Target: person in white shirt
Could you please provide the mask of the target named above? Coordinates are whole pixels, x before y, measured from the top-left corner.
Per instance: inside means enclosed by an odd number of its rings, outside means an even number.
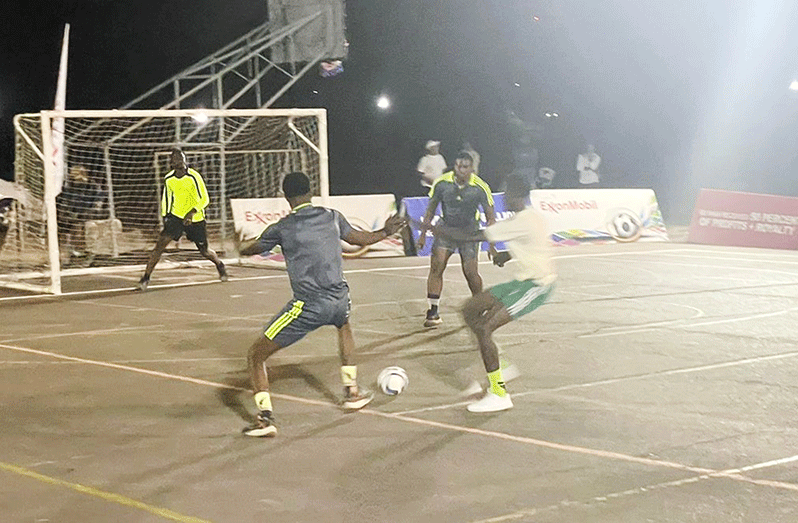
[[[576,168],[579,176],[579,184],[582,186],[595,186],[599,184],[600,178],[598,173],[598,169],[601,162],[601,157],[595,152],[595,148],[591,143],[587,147],[587,153],[579,154],[577,158]]]
[[[421,158],[417,166],[417,171],[421,179],[421,185],[427,188],[431,188],[435,180],[443,174],[447,166],[445,158],[439,153],[440,141],[431,140],[426,143],[427,154]]]
[[[472,160],[473,171],[475,174],[479,174],[479,167],[481,158],[479,153],[471,146],[470,142],[464,142],[462,148],[462,152],[466,152],[471,156]]]
[[[465,304],[463,310],[463,318],[476,336],[490,386],[483,398],[467,406],[469,412],[492,412],[510,409],[514,406],[506,390],[498,349],[492,338],[493,332],[500,327],[534,310],[546,302],[552,292],[557,277],[551,254],[551,243],[544,218],[533,208],[527,207],[530,185],[528,179],[518,176],[512,176],[508,178],[504,195],[506,208],[516,213],[511,218],[470,233],[439,225],[433,227],[435,235],[462,241],[476,241],[505,242],[509,251],[503,251],[494,256],[493,263],[501,267],[512,259],[515,267],[515,277],[511,281],[494,286],[471,297]]]

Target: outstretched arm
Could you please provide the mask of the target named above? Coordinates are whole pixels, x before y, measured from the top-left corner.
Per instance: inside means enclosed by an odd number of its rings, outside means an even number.
[[[254,238],[246,240],[235,234],[234,238],[239,255],[248,256],[259,254],[270,251],[280,243],[279,221],[266,228],[261,234]]]
[[[347,243],[364,246],[376,243],[394,234],[407,225],[407,219],[397,215],[392,215],[387,219],[383,228],[377,231],[363,231],[352,228],[343,238]]]
[[[487,226],[490,226],[496,223],[496,219],[495,208],[492,204],[489,204],[484,207],[485,214],[486,216]],[[489,243],[489,247],[488,254],[490,260],[496,257],[499,253],[496,249],[494,243]]]

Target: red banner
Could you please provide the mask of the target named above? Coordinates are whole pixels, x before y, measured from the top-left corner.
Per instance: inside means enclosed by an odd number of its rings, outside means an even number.
[[[759,194],[703,189],[697,200],[690,227],[688,241],[692,243],[732,246],[790,249],[798,249],[798,198]]]

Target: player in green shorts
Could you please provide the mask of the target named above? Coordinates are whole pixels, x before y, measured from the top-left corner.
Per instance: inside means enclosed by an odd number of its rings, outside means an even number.
[[[469,412],[492,412],[510,409],[514,404],[507,393],[500,363],[499,351],[492,337],[494,330],[534,310],[544,303],[551,294],[556,275],[551,256],[550,238],[544,220],[537,211],[527,206],[530,188],[529,182],[524,178],[512,176],[508,180],[504,196],[507,209],[516,213],[511,218],[470,233],[440,225],[433,226],[436,235],[458,241],[476,241],[505,242],[508,250],[494,255],[493,264],[503,267],[505,263],[512,259],[516,270],[515,279],[495,286],[472,296],[466,303],[462,311],[464,319],[476,336],[490,386],[483,398],[467,406]]]

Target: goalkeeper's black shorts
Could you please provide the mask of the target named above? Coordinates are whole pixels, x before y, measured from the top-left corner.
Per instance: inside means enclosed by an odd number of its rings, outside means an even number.
[[[206,221],[192,222],[189,226],[184,225],[183,220],[175,215],[167,214],[164,218],[164,226],[162,234],[167,235],[177,242],[184,233],[189,240],[195,243],[198,247],[207,246],[208,244],[206,228]]]

